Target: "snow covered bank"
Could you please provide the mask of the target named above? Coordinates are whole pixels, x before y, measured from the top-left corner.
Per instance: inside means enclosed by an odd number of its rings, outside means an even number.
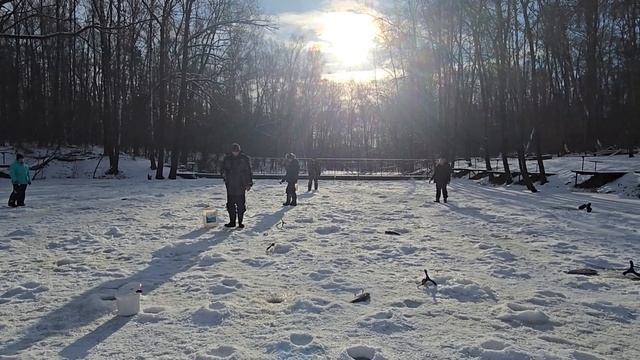
[[[626,198],[640,199],[640,155],[630,159],[627,155],[604,156],[592,157],[586,156],[569,155],[562,157],[556,157],[544,161],[546,172],[554,174],[548,177],[549,183],[537,189],[546,192],[563,193],[580,191],[613,194]],[[588,171],[616,171],[629,172],[625,176],[596,189],[578,189],[574,187],[575,175],[571,170],[583,170]],[[528,171],[538,172],[537,163],[533,161],[528,161]],[[511,159],[510,165],[511,171],[519,171],[517,159]],[[525,189],[524,186],[512,184],[505,188]],[[483,178],[480,183],[490,186],[488,178]],[[588,176],[581,176],[578,181],[579,183],[588,179]],[[480,159],[475,161],[476,165],[484,164],[484,160]],[[497,164],[501,170],[502,164],[501,162]]]

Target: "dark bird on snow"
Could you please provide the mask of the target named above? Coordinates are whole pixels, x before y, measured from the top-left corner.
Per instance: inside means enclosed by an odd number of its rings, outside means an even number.
[[[640,278],[640,274],[637,273],[635,269],[633,261],[630,260],[630,268],[623,272],[623,276],[625,276],[628,274],[632,274]]]
[[[265,252],[268,255],[273,252],[275,245],[276,245],[274,241],[273,243],[270,244],[267,248]]]
[[[363,291],[359,294],[356,294],[356,298],[350,301],[350,303],[368,302],[370,299],[370,295],[368,292],[364,292],[364,290],[361,290]]]
[[[433,283],[434,286],[437,286],[437,283],[429,277],[429,276],[426,269],[424,269],[425,277],[426,278],[422,279],[421,283],[422,284],[418,285],[418,289],[421,285],[422,286],[428,287],[428,283],[430,282]]]
[[[592,212],[592,210],[591,203],[585,203],[587,204],[583,204],[578,207],[579,210],[583,210],[586,209],[588,213]]]

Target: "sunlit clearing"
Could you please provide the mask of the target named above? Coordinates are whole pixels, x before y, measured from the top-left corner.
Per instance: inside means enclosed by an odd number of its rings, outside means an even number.
[[[336,60],[346,67],[350,67],[363,64],[370,58],[371,52],[374,46],[374,41],[378,31],[372,17],[367,15],[348,12],[332,12],[324,15],[322,23],[323,27],[320,34],[320,38],[325,44],[325,51],[335,56]]]

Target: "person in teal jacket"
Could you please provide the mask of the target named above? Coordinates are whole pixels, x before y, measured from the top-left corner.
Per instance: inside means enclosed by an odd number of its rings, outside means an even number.
[[[25,199],[27,186],[31,184],[31,178],[29,172],[29,167],[24,162],[24,158],[22,154],[16,154],[16,160],[10,167],[10,175],[13,186],[13,190],[10,196],[8,204],[10,207],[25,206]]]

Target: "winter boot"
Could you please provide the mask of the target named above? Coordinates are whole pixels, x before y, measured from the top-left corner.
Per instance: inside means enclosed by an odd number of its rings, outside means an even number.
[[[297,206],[297,194],[293,193],[295,194],[292,194],[292,200],[290,204],[292,206]]]
[[[238,227],[240,228],[244,228],[243,219],[243,215],[244,215],[243,213],[239,213],[238,216]]]
[[[10,202],[12,201],[8,202],[8,206],[13,208],[17,207],[16,203],[14,202]]]
[[[287,206],[291,205],[291,195],[289,194],[287,194],[286,202],[282,204],[284,205],[282,206]]]
[[[236,225],[236,213],[233,213],[229,212],[230,222],[224,225],[224,226],[228,228],[235,227]]]

